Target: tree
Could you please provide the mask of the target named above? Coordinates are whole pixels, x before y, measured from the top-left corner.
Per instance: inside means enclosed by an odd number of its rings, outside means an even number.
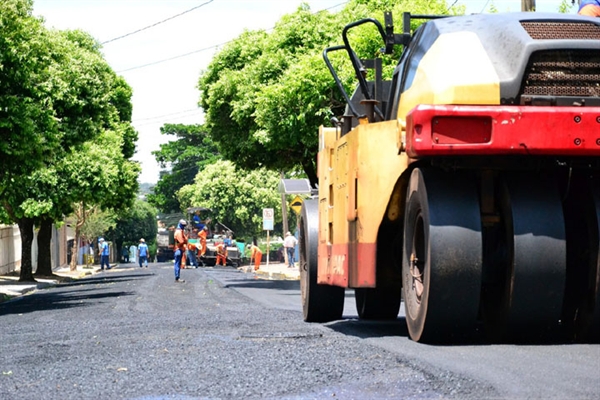
[[[334,28],[340,24],[327,13],[311,14],[308,6],[302,5],[296,14],[286,17],[277,24],[272,34],[268,36],[264,31],[246,32],[226,46],[213,60],[200,79],[199,86],[202,94],[200,102],[206,114],[206,124],[223,157],[234,162],[241,167],[249,169],[265,166],[272,169],[292,169],[303,165],[308,176],[315,176],[313,161],[316,151],[316,139],[310,141],[312,146],[302,147],[298,136],[306,135],[306,131],[294,132],[298,124],[285,124],[285,130],[272,131],[269,126],[261,125],[255,116],[255,111],[263,98],[260,93],[279,82],[285,71],[300,60],[303,55],[320,53],[324,47],[339,31]],[[325,111],[318,119],[317,126],[325,121],[328,114],[326,106]],[[300,104],[306,103],[301,92],[293,95]],[[316,137],[314,128],[311,133]],[[315,25],[322,28],[314,29]]]
[[[167,124],[160,128],[162,135],[175,135],[176,139],[160,146],[160,150],[152,152],[162,169],[170,167],[170,171],[163,171],[157,184],[154,188],[153,193],[147,196],[148,202],[158,208],[160,211],[169,213],[182,209],[175,194],[183,186],[192,183],[200,168],[215,161],[219,158],[217,149],[204,127],[199,125]]]
[[[50,257],[51,226],[73,212],[77,216],[75,224],[76,238],[88,215],[98,207],[109,208],[118,208],[132,201],[136,188],[136,179],[140,169],[128,159],[134,155],[137,134],[131,126],[131,89],[123,79],[115,74],[102,57],[98,43],[84,31],[54,31],[55,39],[63,51],[56,52],[55,73],[55,109],[60,120],[58,127],[62,134],[63,156],[47,160],[46,173],[53,172],[53,179],[45,179],[43,175],[34,173],[36,192],[22,191],[22,196],[49,204],[48,208],[34,213],[36,225],[40,227],[38,235],[38,265],[36,276],[52,276]],[[111,150],[104,152],[90,143],[94,142]],[[71,268],[75,269],[77,256],[72,258]],[[110,172],[115,168],[119,171],[114,177]],[[107,188],[107,184],[116,186],[118,190]],[[75,247],[72,254],[78,254]],[[99,191],[105,195],[98,197]]]
[[[133,156],[134,148],[129,142],[138,136],[130,125],[131,111],[130,99],[132,91],[122,78],[117,77],[100,53],[98,43],[87,34],[79,31],[51,31],[46,36],[51,62],[48,67],[50,72],[46,86],[51,97],[57,135],[56,145],[43,159],[44,168],[16,170],[11,176],[12,184],[5,186],[2,201],[9,221],[16,221],[20,227],[22,241],[21,280],[33,280],[31,261],[31,246],[34,224],[40,226],[38,269],[35,275],[42,276],[52,275],[50,260],[51,223],[61,220],[75,209],[85,218],[88,212],[96,206],[106,209],[123,207],[132,201],[137,188],[138,165],[126,159]],[[76,224],[76,236],[84,221],[78,220]]]
[[[269,35],[263,31],[247,31],[225,46],[215,57],[200,77],[198,86],[201,92],[200,103],[206,114],[206,126],[223,157],[246,169],[265,167],[270,169],[290,171],[301,167],[314,186],[317,180],[315,164],[318,147],[318,125],[330,126],[330,117],[344,113],[344,102],[321,57],[324,48],[341,43],[341,32],[346,23],[367,17],[382,18],[383,11],[392,10],[397,24],[401,24],[403,10],[415,13],[448,14],[449,10],[444,0],[425,1],[355,0],[349,2],[343,11],[334,15],[327,12],[311,13],[307,5],[303,5],[294,13],[283,17]],[[353,45],[361,58],[380,57],[381,39],[376,29],[371,25],[357,28],[351,35]],[[356,84],[353,68],[341,65],[340,79],[350,93]],[[395,56],[384,59],[385,77],[389,78],[400,53],[396,52]],[[336,65],[342,63],[336,56]],[[451,11],[460,12],[464,7]]]
[[[536,4],[535,0],[521,0],[521,11],[527,12],[534,11],[535,11],[536,5]]]
[[[218,161],[207,166],[199,172],[193,184],[184,186],[178,193],[178,197],[183,208],[198,206],[206,207],[213,210],[214,219],[221,222],[234,231],[237,237],[258,235],[262,232],[262,209],[267,208],[279,208],[281,199],[280,195],[277,190],[280,178],[278,173],[264,169],[258,169],[250,171],[236,168],[232,162],[226,161]],[[274,223],[281,224],[281,215],[276,214]]]
[[[561,0],[558,10],[559,13],[570,13],[572,8],[575,3],[574,0]]]
[[[106,236],[115,243],[117,249],[121,250],[124,243],[136,243],[143,237],[149,245],[156,241],[157,230],[157,219],[156,221],[157,209],[145,201],[140,200],[136,200],[132,206],[119,214],[116,224],[113,228],[109,230]]]
[[[32,171],[43,165],[45,158],[53,153],[58,146],[59,134],[52,106],[53,101],[48,83],[50,79],[51,52],[48,43],[48,35],[43,26],[42,21],[32,16],[32,0],[5,0],[0,3],[0,178],[0,199],[6,187],[13,184],[15,174]]]
[[[120,211],[128,208],[133,204],[138,185],[137,180],[140,169],[139,164],[123,157],[122,148],[123,134],[115,131],[107,131],[93,141],[84,143],[80,148],[70,154],[69,160],[63,164],[65,177],[75,184],[71,189],[71,199],[75,199],[75,210],[81,210],[76,214],[75,233],[75,238],[73,254],[77,254],[80,230],[91,211],[98,207],[103,210],[112,210],[116,215]],[[74,256],[71,261],[71,269],[75,269],[77,260]]]

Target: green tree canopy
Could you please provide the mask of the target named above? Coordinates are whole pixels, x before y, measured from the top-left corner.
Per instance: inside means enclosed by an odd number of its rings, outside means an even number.
[[[129,244],[138,243],[142,237],[148,244],[155,242],[157,233],[157,209],[145,201],[137,199],[131,207],[119,213],[115,226],[109,230],[106,236],[116,244],[117,248],[121,249],[124,243]]]
[[[393,10],[396,26],[401,26],[402,12],[448,14],[448,6],[444,0],[402,0],[398,1],[384,0],[375,1],[355,0],[349,2],[342,12],[331,14],[327,12],[312,13],[307,5],[302,5],[295,13],[282,17],[270,35],[263,31],[247,31],[225,46],[201,75],[198,86],[201,92],[200,103],[206,114],[206,126],[224,158],[248,169],[263,167],[276,170],[292,170],[301,167],[314,185],[316,182],[315,162],[318,145],[318,125],[330,125],[330,117],[343,115],[344,103],[322,59],[323,48],[342,43],[341,32],[347,23],[368,17],[382,19],[384,11]],[[373,24],[352,31],[351,42],[361,58],[380,57],[381,39]],[[342,56],[333,58],[340,73],[340,78],[350,93],[355,83],[354,72],[349,65],[340,65]],[[385,60],[386,76],[390,76],[399,54],[399,48],[394,57]]]
[[[195,176],[202,167],[215,161],[220,157],[216,147],[205,128],[201,125],[166,124],[161,129],[161,134],[175,136],[174,140],[160,146],[160,150],[152,152],[162,169],[171,169],[162,172],[159,180],[154,188],[153,193],[147,196],[148,202],[158,208],[161,212],[170,213],[182,210],[181,206],[176,196],[176,192],[184,186],[193,182]]]
[[[279,174],[262,168],[250,171],[236,168],[232,162],[226,161],[218,161],[205,167],[196,177],[194,183],[183,187],[178,193],[179,200],[183,208],[194,207],[205,207],[213,210],[213,220],[221,222],[234,231],[237,237],[253,236],[262,233],[262,209],[267,208],[281,209],[281,197],[277,190],[279,182]],[[282,220],[281,213],[275,213],[275,223],[280,225]]]
[[[0,172],[0,199],[5,212],[1,216],[4,222],[17,222],[20,228],[22,243],[21,280],[33,280],[31,264],[31,246],[34,224],[40,226],[38,275],[50,275],[50,228],[52,223],[72,212],[74,204],[79,204],[78,210],[96,206],[106,209],[125,207],[132,201],[137,188],[138,165],[126,159],[133,155],[137,134],[131,126],[131,90],[122,78],[118,77],[103,58],[97,43],[92,37],[81,31],[47,31],[38,21],[30,16],[31,2],[12,0],[3,3],[0,18],[22,16],[22,26],[31,26],[31,35],[26,39],[39,44],[39,55],[29,47],[22,49],[19,45],[24,33],[19,30],[20,25],[2,24],[7,36],[17,32],[14,40],[2,42],[2,55],[22,52],[20,58],[38,60],[39,66],[15,63],[1,66],[3,71],[9,66],[15,68],[12,72],[22,80],[20,88],[36,85],[37,92],[21,90],[20,95],[11,97],[10,92],[0,94],[0,102],[8,105],[12,99],[24,103],[24,109],[29,110],[34,105],[45,112],[36,117],[26,113],[17,113],[8,117],[0,115],[0,123],[24,137],[33,136],[25,160],[17,150],[9,153],[1,162],[7,161],[13,168]],[[52,123],[40,127],[33,123],[49,112]],[[0,143],[11,145],[19,141],[5,136]],[[39,76],[29,72],[43,70],[44,81],[40,82]],[[32,132],[22,127],[35,128]],[[20,89],[15,82],[13,90]]]
[[[32,171],[41,166],[48,156],[52,156],[59,144],[59,133],[53,107],[51,80],[52,53],[49,46],[48,33],[44,28],[41,20],[32,16],[32,0],[3,0],[0,4],[0,197],[7,187],[14,184],[13,175]]]

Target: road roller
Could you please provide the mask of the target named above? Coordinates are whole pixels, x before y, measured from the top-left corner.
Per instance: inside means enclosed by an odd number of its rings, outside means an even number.
[[[304,202],[299,221],[301,288],[304,321],[324,323],[343,319],[345,297],[354,295],[358,319],[405,321],[409,338],[422,343],[495,342],[599,342],[600,332],[600,18],[555,13],[508,13],[456,16],[402,15],[402,32],[395,32],[391,13],[384,13],[383,23],[372,17],[348,24],[342,32],[343,44],[325,49],[322,56],[346,103],[344,115],[319,128],[318,183],[312,198]],[[363,59],[352,46],[350,31],[368,24],[382,41],[380,57]],[[332,61],[334,52],[340,52],[356,73],[355,92],[347,93]],[[390,79],[382,79],[382,58],[401,53]],[[423,23],[411,32],[411,20]]]

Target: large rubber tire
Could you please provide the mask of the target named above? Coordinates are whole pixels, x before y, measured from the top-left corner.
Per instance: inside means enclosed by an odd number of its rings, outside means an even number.
[[[563,211],[559,192],[551,180],[537,174],[514,173],[505,175],[500,187],[500,207],[505,225],[506,254],[503,269],[503,281],[495,294],[486,301],[486,330],[489,339],[493,341],[535,341],[555,339],[558,335],[564,295],[566,271],[566,237]]]
[[[355,289],[355,298],[358,315],[360,319],[373,320],[389,320],[396,319],[399,312],[401,301],[401,288],[391,288],[385,287],[381,288],[359,288]]]
[[[345,289],[341,287],[317,284],[318,262],[318,200],[311,199],[304,202],[299,221],[300,230],[299,235],[299,263],[301,286],[301,294],[304,322],[327,322],[342,319],[345,294]]]
[[[567,252],[568,256],[567,279],[563,312],[563,325],[566,329],[567,338],[574,339],[579,342],[600,342],[600,178],[591,178],[586,174],[572,176],[569,194],[565,203],[565,218],[567,230]]]
[[[481,220],[477,193],[473,178],[468,175],[418,168],[412,171],[407,192],[403,253],[403,288],[407,326],[411,339],[422,342],[456,342],[472,338],[476,327],[481,288],[482,254]]]

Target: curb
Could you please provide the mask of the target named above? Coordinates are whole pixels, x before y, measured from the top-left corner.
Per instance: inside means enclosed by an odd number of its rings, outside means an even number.
[[[253,266],[244,266],[236,268],[240,271],[244,273],[253,273],[261,279],[272,280],[300,280],[300,274],[298,268],[288,268],[285,266],[282,267],[277,265],[273,267],[271,266],[261,265],[258,271],[254,271]]]
[[[0,276],[0,303],[12,300],[17,297],[23,296],[41,289],[43,289],[55,286],[59,284],[59,280],[53,279],[36,278],[36,282],[19,282],[17,276]],[[101,269],[98,267],[87,268],[83,269],[85,266],[78,265],[76,271],[70,271],[69,267],[58,268],[52,271],[53,273],[59,276],[76,280],[88,276],[96,274]],[[115,264],[112,268],[116,267],[120,264]]]

